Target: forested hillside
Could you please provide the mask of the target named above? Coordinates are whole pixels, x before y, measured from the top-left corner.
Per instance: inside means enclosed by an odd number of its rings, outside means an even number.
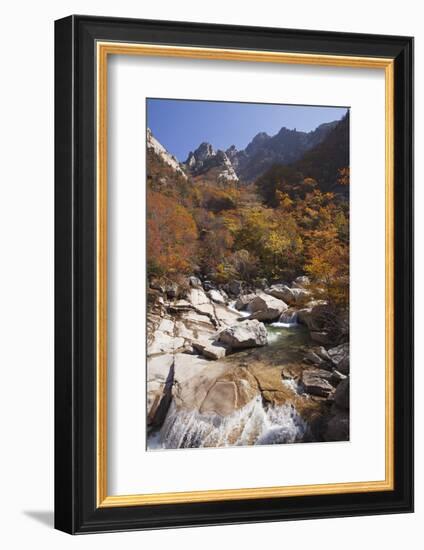
[[[275,164],[252,183],[223,178],[215,161],[207,172],[199,170],[192,176],[186,169],[187,177],[176,171],[153,149],[148,149],[147,171],[148,277],[168,281],[180,281],[192,273],[219,286],[237,280],[253,287],[260,285],[263,278],[269,283],[276,281],[290,281],[300,275],[308,274],[312,281],[329,300],[342,307],[346,306],[348,298],[348,279],[349,219],[348,203],[349,175],[349,122],[347,117],[331,126],[323,140],[303,154],[302,158],[290,164]]]

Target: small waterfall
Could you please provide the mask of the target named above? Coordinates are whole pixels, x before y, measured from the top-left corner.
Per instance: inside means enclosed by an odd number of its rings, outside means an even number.
[[[235,306],[236,301],[231,301],[233,302],[228,303],[227,308],[231,311],[236,313],[240,316],[238,317],[249,317],[250,315],[251,314],[247,311],[243,310],[238,310]]]
[[[293,443],[301,440],[308,426],[290,403],[282,406],[274,406],[264,407],[260,396],[258,396],[242,408],[225,417],[210,413],[203,414],[198,411],[178,411],[172,402],[161,431],[149,437],[148,442],[148,449],[166,449],[239,446],[254,445],[265,445],[287,443]]]
[[[279,318],[278,322],[271,323],[271,326],[276,327],[286,328],[298,325],[298,315],[297,311],[291,310],[287,310],[287,311],[282,313]]]

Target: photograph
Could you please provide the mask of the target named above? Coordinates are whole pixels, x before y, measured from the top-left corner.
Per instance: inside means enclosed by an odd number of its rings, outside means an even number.
[[[135,531],[174,529],[252,524],[284,521],[295,545],[306,533],[293,530],[300,521],[315,519],[309,543],[329,542],[327,523],[337,518],[332,534],[346,540],[346,520],[376,525],[368,516],[414,512],[414,142],[414,31],[420,31],[417,17],[381,17],[381,10],[351,8],[349,15],[312,4],[298,19],[276,5],[256,11],[250,21],[229,2],[221,11],[211,4],[211,21],[173,4],[158,18],[136,12],[112,16],[64,14],[54,22],[54,308],[32,308],[37,313],[49,312],[54,329],[54,528],[68,534],[109,533],[136,536]],[[22,186],[16,186],[16,166],[27,169],[28,197],[41,193],[49,167],[41,165],[41,178],[30,177],[37,160],[31,156],[33,149],[44,159],[47,139],[31,140],[30,163],[13,162],[8,188],[17,190],[18,208],[7,208],[13,219],[4,227],[22,226],[22,243],[7,264],[18,284],[26,277],[36,248],[26,246],[43,222],[51,233],[52,226],[32,200],[22,200]],[[420,523],[392,518],[378,532],[397,547]],[[22,310],[10,285],[5,285],[14,309],[20,344],[11,346],[12,367],[23,345],[34,355],[35,344],[22,336]],[[41,104],[51,108],[53,98],[35,86],[36,99],[28,104],[41,121],[35,128],[50,132]],[[11,75],[26,82],[41,63],[25,65],[20,59]],[[53,378],[45,381],[29,356],[31,377],[51,390]],[[23,384],[28,394],[41,395],[34,384]],[[9,138],[27,136],[27,129],[16,133],[16,120]],[[21,520],[10,529],[28,533]],[[51,84],[53,63],[42,80]],[[28,519],[38,514],[26,501]],[[22,219],[36,218],[29,232]],[[263,544],[263,525],[259,536],[252,545]],[[47,194],[41,202],[53,213]],[[22,427],[28,424],[28,414],[22,410]],[[404,18],[404,34],[394,26]],[[47,435],[53,426],[43,419]],[[51,488],[37,473],[34,479]],[[38,470],[50,465],[44,457]],[[20,294],[31,287],[20,283]],[[12,399],[6,410],[17,410]],[[356,548],[360,539],[348,537]],[[38,282],[32,294],[40,297]]]
[[[148,451],[344,441],[349,441],[350,412],[349,399],[349,262],[350,110],[348,106],[298,105],[162,98],[146,98],[146,180],[139,183],[146,188],[146,335],[147,362],[139,367],[146,370],[146,447]]]

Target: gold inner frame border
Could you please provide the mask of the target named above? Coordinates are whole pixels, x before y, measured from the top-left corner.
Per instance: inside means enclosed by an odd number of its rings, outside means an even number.
[[[109,42],[96,41],[97,80],[96,98],[97,104],[96,122],[97,136],[96,182],[97,198],[96,210],[97,218],[96,226],[97,240],[96,269],[97,276],[96,315],[97,324],[96,347],[96,378],[97,384],[96,435],[97,507],[112,507],[203,502],[316,495],[356,493],[394,490],[394,135],[394,60],[390,58],[379,58],[228,49],[157,45],[137,43]],[[385,73],[385,290],[385,480],[322,484],[207,490],[199,491],[119,495],[109,496],[107,488],[107,241],[107,64],[109,55],[120,55],[191,58],[196,59],[326,66],[383,69]]]

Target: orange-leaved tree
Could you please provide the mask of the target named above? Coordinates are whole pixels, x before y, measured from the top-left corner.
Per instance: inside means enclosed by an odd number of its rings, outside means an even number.
[[[173,199],[155,191],[148,190],[147,195],[147,263],[149,276],[164,276],[171,277],[176,274],[191,272],[196,262],[198,231],[194,220],[187,208]]]

